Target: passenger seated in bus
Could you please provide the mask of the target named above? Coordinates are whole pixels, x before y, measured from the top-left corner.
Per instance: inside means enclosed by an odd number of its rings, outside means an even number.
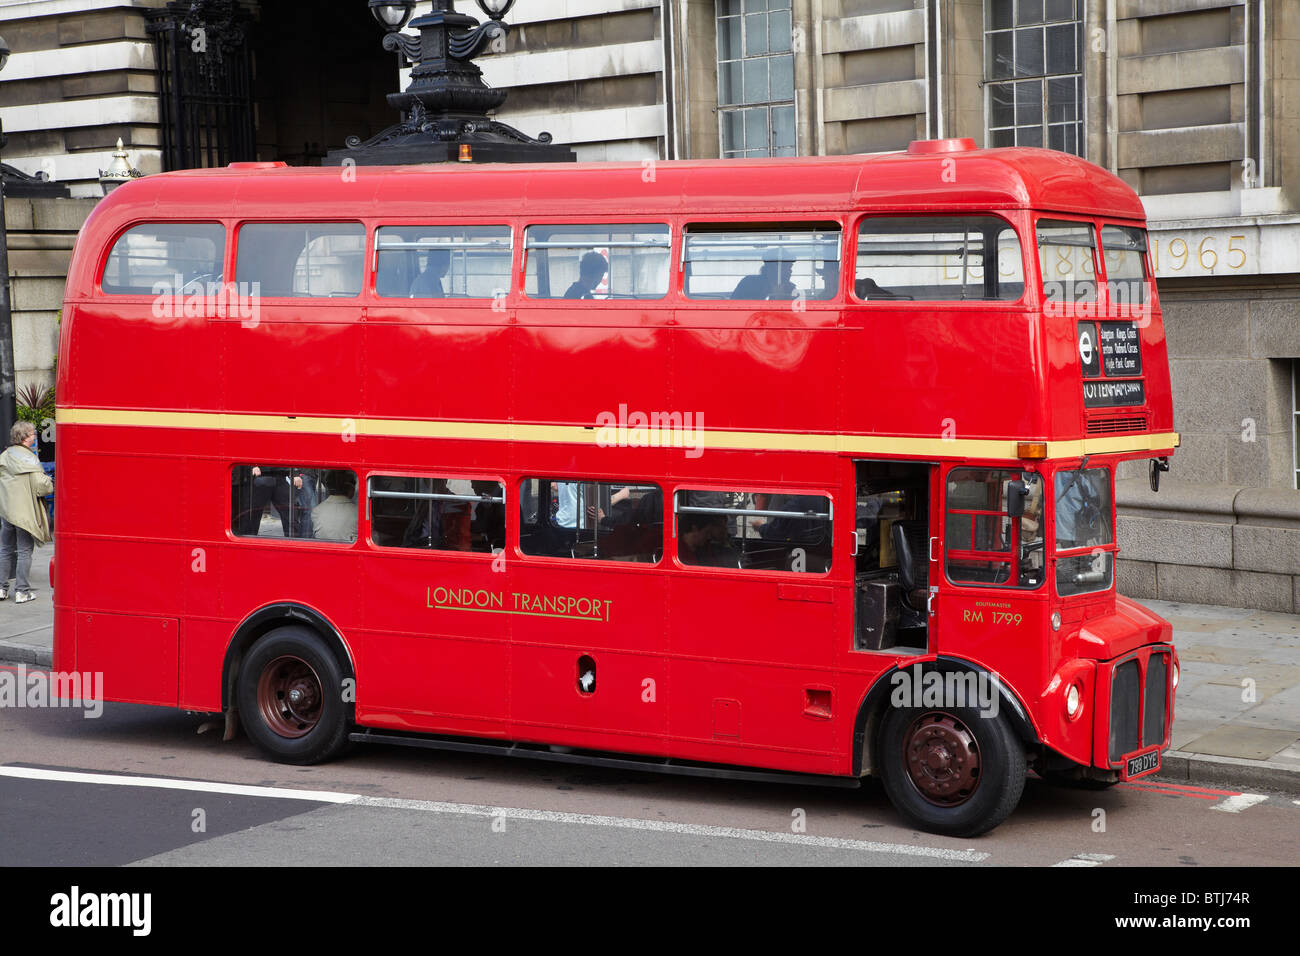
[[[678,555],[683,564],[698,566],[740,568],[741,555],[731,544],[725,517],[720,515],[695,514],[687,513],[681,517],[678,535]]]
[[[358,508],[355,499],[355,479],[348,471],[332,470],[326,473],[324,482],[328,496],[311,511],[311,520],[315,538],[328,541],[355,542],[358,528]]]
[[[450,254],[448,250],[430,250],[428,255],[425,269],[412,281],[408,295],[413,298],[445,297],[446,293],[442,281],[449,268]]]
[[[564,299],[594,299],[593,291],[601,282],[608,271],[608,263],[604,255],[595,251],[589,251],[581,258],[579,268],[580,272],[579,278],[572,283],[564,294]]]
[[[769,251],[764,254],[764,262],[757,274],[746,276],[741,279],[729,297],[733,300],[790,300],[796,298],[797,290],[791,279],[793,260],[780,258],[780,252]]]

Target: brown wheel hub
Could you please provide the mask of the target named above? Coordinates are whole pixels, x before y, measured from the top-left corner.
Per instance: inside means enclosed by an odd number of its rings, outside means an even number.
[[[267,727],[280,737],[299,738],[311,732],[320,720],[324,699],[323,689],[316,671],[305,661],[295,656],[281,656],[268,663],[259,677],[256,699],[259,711]]]
[[[910,780],[925,799],[935,805],[947,807],[960,805],[972,796],[978,784],[981,764],[978,744],[974,736],[964,724],[949,714],[933,712],[924,714],[910,725],[903,738],[903,755]]]

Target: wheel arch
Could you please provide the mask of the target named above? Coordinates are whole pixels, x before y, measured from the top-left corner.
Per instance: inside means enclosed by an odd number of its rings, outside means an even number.
[[[999,689],[999,713],[1005,714],[1014,732],[1027,748],[1040,747],[1041,743],[1028,710],[1013,690],[992,671],[965,659],[944,655],[935,659],[911,663],[899,662],[881,674],[868,690],[859,706],[854,726],[852,764],[852,775],[858,777],[871,773],[874,766],[874,751],[879,724],[889,705],[894,674],[919,666],[921,675],[932,672],[945,673],[957,673],[970,672],[983,675]]]
[[[357,679],[351,650],[341,632],[323,614],[308,606],[293,602],[280,602],[265,606],[251,613],[236,629],[226,651],[222,676],[222,708],[227,711],[234,706],[236,684],[244,656],[257,640],[276,628],[287,625],[306,626],[319,635],[335,655],[345,678]],[[348,710],[355,709],[353,703]]]

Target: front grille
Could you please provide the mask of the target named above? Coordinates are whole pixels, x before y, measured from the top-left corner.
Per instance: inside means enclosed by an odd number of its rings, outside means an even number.
[[[1138,661],[1134,659],[1122,663],[1115,671],[1111,691],[1110,746],[1110,758],[1112,762],[1118,761],[1122,755],[1136,751],[1140,746],[1139,728],[1140,690],[1140,670]]]
[[[1098,418],[1091,419],[1087,423],[1087,433],[1091,435],[1102,434],[1111,434],[1127,432],[1141,432],[1147,430],[1147,421],[1145,415],[1133,416]]]
[[[1167,715],[1169,656],[1167,652],[1155,652],[1148,656],[1144,683],[1140,659],[1136,657],[1125,661],[1115,668],[1111,682],[1109,752],[1110,761],[1116,764],[1123,756],[1145,748],[1162,745],[1167,734]]]

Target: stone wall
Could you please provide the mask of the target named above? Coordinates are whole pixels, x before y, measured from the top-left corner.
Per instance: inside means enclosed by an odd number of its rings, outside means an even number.
[[[5,215],[10,273],[16,383],[18,389],[31,382],[53,384],[52,372],[58,341],[58,318],[63,302],[66,278],[76,234],[98,201],[94,199],[29,199],[5,197]]]
[[[1300,612],[1300,496],[1291,490],[1164,482],[1159,493],[1152,493],[1144,479],[1117,481],[1117,503],[1122,511],[1118,526],[1118,589],[1134,598],[1258,608],[1292,613]]]

